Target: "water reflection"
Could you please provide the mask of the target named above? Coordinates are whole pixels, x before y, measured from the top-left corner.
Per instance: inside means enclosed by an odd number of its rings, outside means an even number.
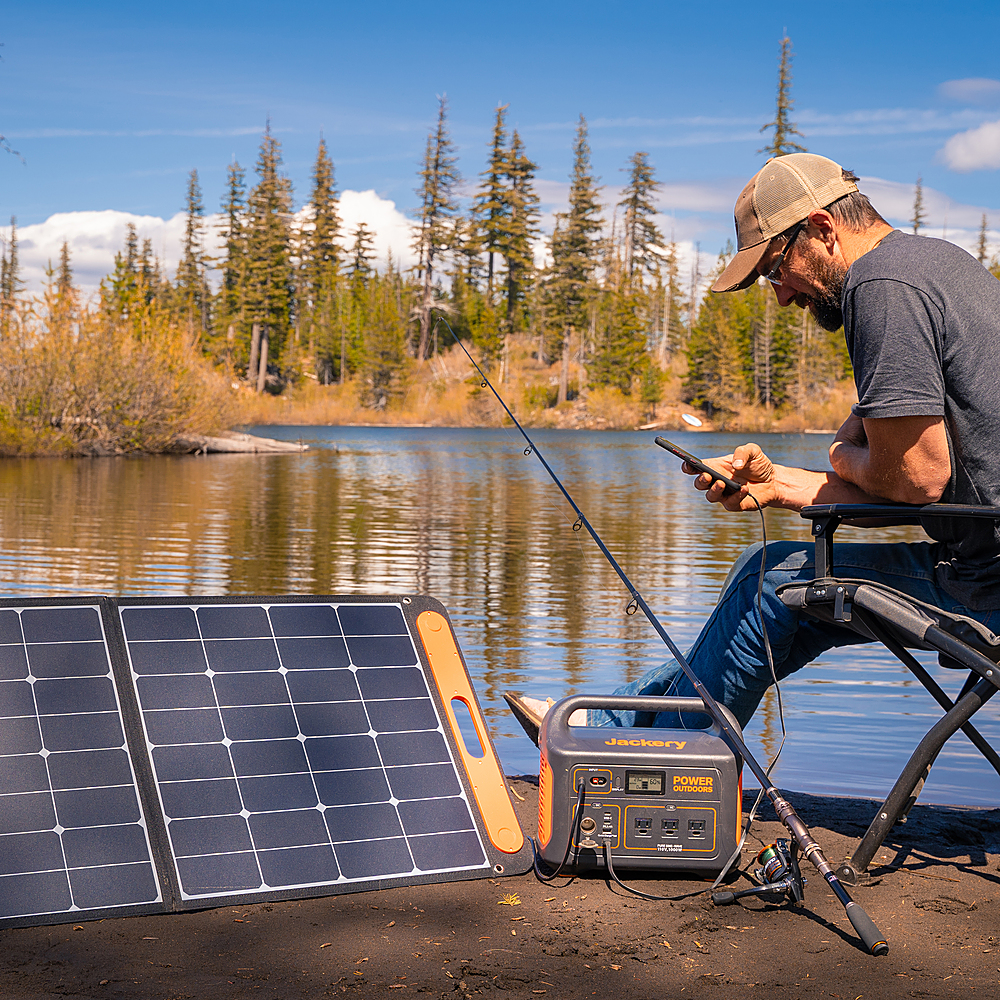
[[[308,440],[313,447],[305,455],[173,457],[85,460],[6,460],[0,464],[0,586],[6,594],[84,594],[150,595],[425,592],[448,606],[505,765],[512,773],[537,770],[536,753],[507,713],[500,694],[509,687],[539,696],[606,691],[665,659],[665,650],[642,618],[623,614],[629,597],[590,539],[572,529],[573,513],[513,434],[501,429],[260,428],[271,436]],[[725,516],[699,500],[672,458],[652,445],[652,434],[537,432],[538,445],[680,646],[691,643],[711,609],[732,560],[761,532],[757,515]],[[829,654],[782,684],[788,737],[776,775],[784,787],[876,796],[884,793],[938,710],[905,670],[876,646],[854,646]],[[922,795],[924,800],[994,805],[999,779],[960,734],[945,748]],[[777,460],[822,468],[829,440],[820,436],[774,435],[761,442]],[[769,694],[747,732],[752,748],[770,755],[781,740],[776,699]],[[730,449],[740,438],[678,432],[677,443],[705,456]],[[767,512],[769,538],[809,538],[805,522],[785,512]],[[991,704],[976,717],[987,738],[1000,736],[1000,710]],[[952,692],[957,679],[925,657],[922,662]],[[892,528],[884,533],[893,540],[920,537],[916,528]]]

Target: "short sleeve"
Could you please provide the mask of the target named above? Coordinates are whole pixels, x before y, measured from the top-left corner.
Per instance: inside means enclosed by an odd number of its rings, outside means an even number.
[[[848,339],[859,399],[853,411],[860,417],[885,418],[904,416],[942,416],[946,413],[941,334],[943,320],[937,307],[922,291],[902,281],[878,278],[862,282],[849,291],[844,307],[849,332]]]

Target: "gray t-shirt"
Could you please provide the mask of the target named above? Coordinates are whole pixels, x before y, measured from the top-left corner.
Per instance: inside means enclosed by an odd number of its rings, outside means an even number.
[[[1000,282],[967,252],[945,241],[894,231],[849,268],[843,293],[844,327],[859,397],[855,411],[860,417],[943,416],[951,453],[951,477],[940,501],[949,503],[1000,506]],[[969,609],[1000,609],[1000,524],[988,520],[965,521],[926,519],[923,526],[931,537],[944,543],[937,571],[939,585]]]

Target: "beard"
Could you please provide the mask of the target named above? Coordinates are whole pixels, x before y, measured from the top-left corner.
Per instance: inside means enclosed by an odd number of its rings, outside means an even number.
[[[847,272],[847,268],[841,268],[826,256],[816,253],[811,258],[809,262],[811,273],[818,290],[811,294],[803,294],[796,297],[799,304],[804,308],[808,307],[821,327],[830,332],[835,332],[843,325],[842,294]]]

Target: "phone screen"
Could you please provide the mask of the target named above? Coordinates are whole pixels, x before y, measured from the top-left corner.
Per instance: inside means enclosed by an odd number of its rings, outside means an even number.
[[[742,484],[726,477],[690,453],[664,438],[657,435],[655,443],[684,461],[699,471],[709,475],[726,486],[726,492],[741,492]]]

